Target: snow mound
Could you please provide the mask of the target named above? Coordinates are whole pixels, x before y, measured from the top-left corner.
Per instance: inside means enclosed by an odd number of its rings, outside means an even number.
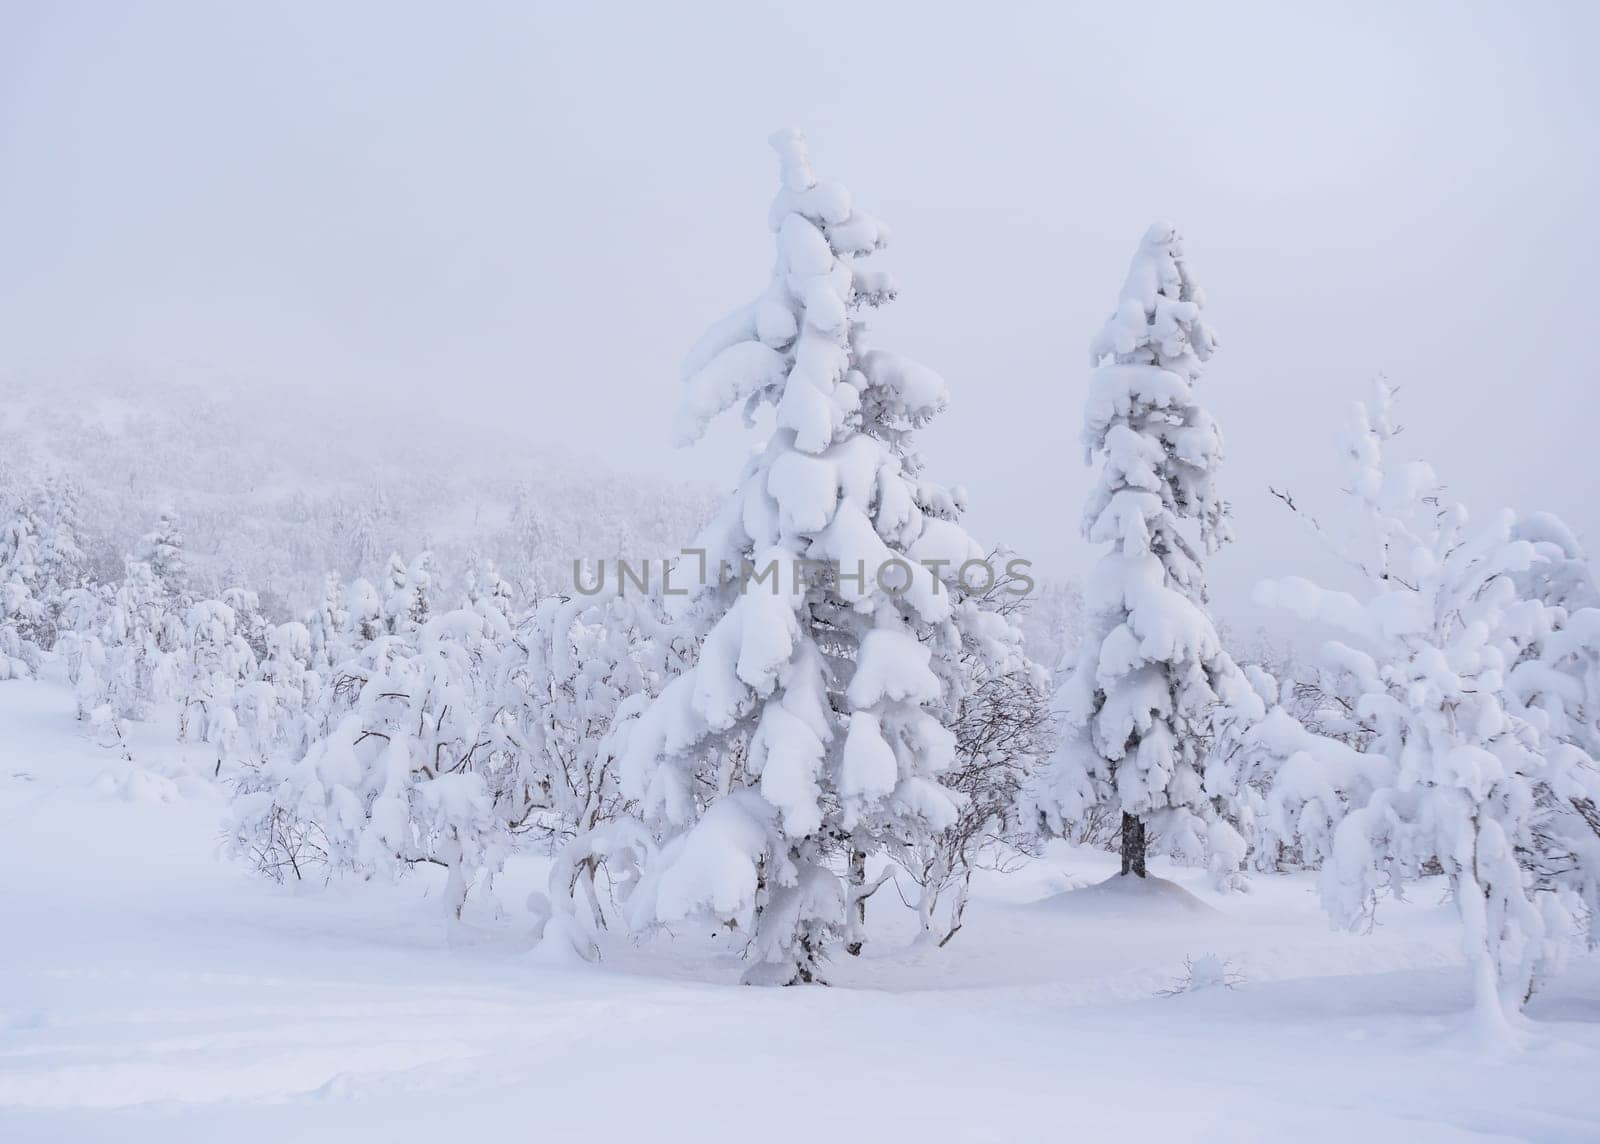
[[[1115,875],[1106,880],[1080,888],[1052,895],[1040,900],[1036,905],[1055,911],[1104,918],[1168,917],[1180,914],[1220,917],[1221,913],[1175,882],[1156,877],[1137,878],[1132,876]]]
[[[133,768],[121,773],[110,770],[103,771],[90,783],[90,789],[96,794],[109,799],[118,799],[131,803],[174,803],[181,799],[179,787],[170,779],[143,768]]]

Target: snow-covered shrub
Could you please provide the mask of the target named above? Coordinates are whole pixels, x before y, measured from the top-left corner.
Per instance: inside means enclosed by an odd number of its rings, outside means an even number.
[[[302,758],[323,729],[321,718],[324,677],[311,666],[314,654],[309,631],[304,624],[290,622],[270,629],[266,637],[266,654],[255,677],[234,689],[233,716],[236,729],[228,761],[245,773],[270,770],[284,763]]]
[[[415,649],[397,636],[379,635],[339,670],[331,695],[330,729],[299,758],[266,758],[254,772],[239,778],[231,846],[273,876],[304,878],[310,869],[396,875],[423,861],[444,866],[448,872],[445,903],[448,918],[458,918],[470,887],[479,876],[496,872],[512,849],[512,830],[521,802],[497,782],[490,763],[491,732],[485,721],[485,702],[505,632],[476,611],[461,609],[433,618],[419,628]]]
[[[1207,610],[1202,558],[1228,537],[1226,507],[1214,484],[1223,445],[1216,425],[1193,391],[1217,342],[1201,316],[1203,296],[1190,276],[1178,232],[1167,222],[1149,228],[1133,260],[1116,309],[1091,347],[1092,371],[1084,437],[1088,454],[1101,460],[1100,476],[1087,504],[1081,528],[1086,539],[1109,546],[1088,582],[1086,632],[1060,690],[1061,739],[1055,754],[1043,772],[1036,797],[1048,828],[1063,835],[1097,814],[1120,814],[1123,872],[1143,876],[1152,833],[1161,848],[1182,861],[1210,864],[1219,880],[1231,880],[1244,855],[1244,841],[1206,795],[1201,769],[1217,705],[1251,704],[1255,695],[1225,650]]]
[[[383,598],[371,582],[358,577],[350,586],[345,608],[343,612],[344,624],[343,636],[336,650],[343,654],[332,661],[337,664],[385,634],[390,634]],[[336,649],[330,647],[325,655]]]
[[[473,608],[493,610],[509,623],[516,609],[516,595],[513,585],[501,576],[494,562],[486,558],[477,558],[472,561],[465,579],[467,604]]]
[[[775,272],[765,293],[706,333],[687,362],[681,437],[691,441],[720,413],[739,406],[748,421],[765,406],[776,419],[772,438],[744,470],[737,492],[696,543],[706,553],[699,585],[693,560],[682,560],[675,572],[690,594],[676,601],[682,633],[698,645],[692,667],[670,683],[630,730],[623,760],[623,788],[664,843],[630,904],[634,920],[646,924],[708,914],[748,937],[749,982],[813,982],[828,950],[845,932],[850,898],[840,867],[861,871],[863,854],[900,848],[954,824],[964,799],[943,781],[957,761],[948,667],[970,646],[991,654],[1020,640],[1006,620],[973,604],[956,574],[985,553],[956,523],[961,499],[922,479],[911,437],[946,404],[945,384],[932,370],[866,345],[859,309],[893,299],[893,282],[864,263],[888,237],[883,224],[856,208],[846,188],[813,175],[803,139],[794,131],[775,135],[782,184],[768,217],[778,245]]]
[[[1535,638],[1523,641],[1519,658],[1511,671],[1511,688],[1526,710],[1551,740],[1576,747],[1592,758],[1600,758],[1600,593],[1586,556],[1577,540],[1559,520],[1548,514],[1535,514],[1515,521],[1513,536],[1534,546],[1535,560],[1528,570],[1513,575],[1519,595],[1544,602],[1547,623]]]
[[[650,637],[655,626],[652,601],[616,596],[607,598],[549,597],[517,629],[499,686],[497,753],[505,756],[504,781],[515,788],[522,807],[515,818],[519,835],[553,856],[549,888],[553,917],[572,923],[572,938],[585,952],[608,922],[600,882],[602,869],[610,886],[624,895],[638,876],[638,862],[651,844],[647,832],[628,812],[619,786],[616,732],[658,693],[666,670],[662,647]],[[479,606],[500,612],[497,592],[479,600]]]
[[[1234,967],[1230,961],[1216,954],[1209,953],[1185,959],[1183,976],[1173,982],[1171,986],[1158,991],[1158,996],[1175,996],[1215,988],[1232,989],[1245,982],[1245,976]]]
[[[260,662],[266,657],[268,632],[272,627],[262,606],[260,593],[247,588],[235,586],[224,589],[220,596],[220,602],[233,612],[236,635],[245,642],[256,661]]]
[[[1280,702],[1281,689],[1276,679],[1260,669],[1245,668],[1255,693],[1254,701],[1224,705],[1214,714],[1215,735],[1205,765],[1205,789],[1218,809],[1249,843],[1249,865],[1261,872],[1320,867],[1331,846],[1333,831],[1351,805],[1363,801],[1387,773],[1384,762],[1341,738],[1315,730]]]
[[[956,763],[941,781],[964,797],[954,822],[943,830],[912,837],[894,859],[917,888],[915,903],[920,923],[919,940],[943,946],[961,929],[973,874],[978,869],[1009,869],[1037,850],[1038,831],[1022,795],[1038,763],[1049,756],[1053,739],[1049,673],[1017,649],[999,657],[967,651],[958,660],[959,685],[948,690],[955,702]],[[1011,593],[1012,583],[1002,577],[983,595],[983,602],[1008,617],[1021,613],[1032,600]]]
[[[100,662],[99,670],[79,676],[80,705],[92,711],[105,707],[114,718],[147,719],[155,705],[172,697],[180,683],[185,635],[182,618],[168,609],[170,598],[148,563],[128,560],[122,581],[111,591],[108,603],[98,614],[99,626],[92,636],[100,651],[89,655]],[[93,690],[84,689],[88,680]]]
[[[235,750],[234,738],[239,727],[234,709],[239,689],[255,677],[258,664],[256,654],[239,630],[238,613],[227,604],[216,600],[203,600],[188,608],[177,697],[179,704],[178,738],[183,741],[207,742],[219,749],[219,760]]]
[[[1544,699],[1561,689],[1539,687],[1529,654],[1552,643],[1565,611],[1529,592],[1551,566],[1550,555],[1520,535],[1515,516],[1505,511],[1470,529],[1463,507],[1446,502],[1434,472],[1425,463],[1392,464],[1386,454],[1395,433],[1391,390],[1380,382],[1372,401],[1358,406],[1342,447],[1361,531],[1341,552],[1365,579],[1361,595],[1329,590],[1297,578],[1262,585],[1261,599],[1342,631],[1324,650],[1323,681],[1371,737],[1361,763],[1285,774],[1283,786],[1299,795],[1320,785],[1320,793],[1300,805],[1300,844],[1323,854],[1322,891],[1334,919],[1352,925],[1370,917],[1380,896],[1426,874],[1443,872],[1456,904],[1479,1012],[1495,1027],[1521,1007],[1591,909],[1599,852],[1581,811],[1600,795],[1600,772],[1573,736],[1565,738]]]
[[[391,554],[388,564],[382,607],[384,625],[389,634],[410,637],[432,616],[431,596],[433,580],[431,554],[423,551],[408,566],[398,554]]]
[[[1593,776],[1600,762],[1600,590],[1582,546],[1559,519],[1543,513],[1520,518],[1513,526],[1514,537],[1533,546],[1535,559],[1525,572],[1512,574],[1519,593],[1542,601],[1545,621],[1532,639],[1522,639],[1519,659],[1509,672],[1509,687],[1516,710],[1538,729],[1542,749],[1556,771],[1582,776],[1583,781],[1546,790],[1532,854],[1524,853],[1539,887],[1557,887],[1581,903],[1591,945],[1600,939],[1594,920],[1600,913],[1600,805]]]
[[[1049,754],[1051,716],[1048,676],[1039,665],[1023,660],[1002,669],[981,668],[971,692],[963,699],[954,728],[957,741],[955,764],[942,781],[965,797],[953,824],[940,831],[913,838],[898,859],[919,891],[916,902],[922,940],[944,946],[962,926],[973,873],[980,869],[1009,870],[1036,851],[1037,832],[1023,809],[1021,795],[1037,764]]]
[[[103,586],[70,589],[63,594],[63,604],[57,623],[56,650],[65,666],[68,679],[74,687],[78,719],[87,720],[101,700],[106,653],[99,637],[103,629],[103,616],[110,610],[111,588]]]

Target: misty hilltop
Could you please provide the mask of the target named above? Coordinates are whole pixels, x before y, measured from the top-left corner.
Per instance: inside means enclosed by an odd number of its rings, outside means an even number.
[[[16,491],[47,476],[76,486],[92,563],[111,579],[162,510],[174,510],[184,529],[195,586],[210,593],[249,583],[271,612],[297,614],[319,597],[325,575],[377,578],[390,554],[429,551],[439,575],[448,583],[477,559],[490,558],[520,588],[566,586],[574,558],[659,558],[673,555],[705,518],[714,500],[711,490],[684,482],[631,480],[580,452],[527,443],[512,427],[488,428],[421,415],[401,402],[385,404],[336,395],[302,396],[232,384],[119,380],[73,381],[12,377],[0,382],[0,488]]]

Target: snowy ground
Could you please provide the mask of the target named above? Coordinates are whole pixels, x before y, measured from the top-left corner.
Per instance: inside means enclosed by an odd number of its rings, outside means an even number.
[[[1220,897],[1168,870],[1198,898],[1093,888],[1111,869],[1108,856],[1064,850],[1018,874],[984,882],[962,933],[943,951],[903,954],[907,918],[887,890],[875,900],[881,930],[873,956],[834,965],[835,989],[758,990],[733,986],[739,967],[695,933],[637,949],[618,943],[599,967],[548,966],[517,937],[516,921],[472,949],[448,948],[429,879],[294,893],[216,856],[221,804],[199,752],[188,758],[156,726],[131,735],[132,764],[77,730],[64,688],[20,680],[0,690],[0,1141],[258,1141],[507,1139],[890,1140],[1092,1139],[1134,1126],[1133,1140],[1600,1140],[1600,960],[1580,958],[1530,1010],[1535,1020],[1521,1050],[1486,1049],[1464,1029],[1465,979],[1436,891],[1384,910],[1373,935],[1331,934],[1304,878],[1258,879],[1252,894]],[[1241,983],[1166,997],[1188,958],[1223,957]],[[539,877],[532,864],[508,871],[503,896],[517,902]]]

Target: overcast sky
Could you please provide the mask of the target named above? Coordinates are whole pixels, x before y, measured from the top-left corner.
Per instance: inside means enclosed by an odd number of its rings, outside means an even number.
[[[1336,426],[1379,370],[1401,386],[1406,438],[1476,511],[1508,505],[1557,510],[1600,548],[1596,302],[1600,3],[921,4],[171,4],[0,0],[0,373],[224,376],[271,388],[322,387],[452,415],[520,430],[637,471],[730,482],[749,441],[733,422],[687,454],[668,442],[682,355],[705,326],[764,287],[773,256],[764,216],[777,178],[766,135],[790,123],[809,133],[816,166],[892,226],[901,300],[872,320],[876,342],[924,361],[949,378],[954,405],[925,440],[932,476],[969,488],[974,533],[1006,542],[1055,572],[1081,571],[1089,554],[1075,535],[1088,478],[1078,444],[1088,338],[1109,310],[1138,237],[1156,217],[1178,221],[1223,344],[1203,385],[1229,443],[1223,486],[1236,505],[1238,543],[1213,566],[1219,604],[1236,610],[1255,577],[1314,568],[1309,542],[1265,492],[1270,481],[1332,508]]]

